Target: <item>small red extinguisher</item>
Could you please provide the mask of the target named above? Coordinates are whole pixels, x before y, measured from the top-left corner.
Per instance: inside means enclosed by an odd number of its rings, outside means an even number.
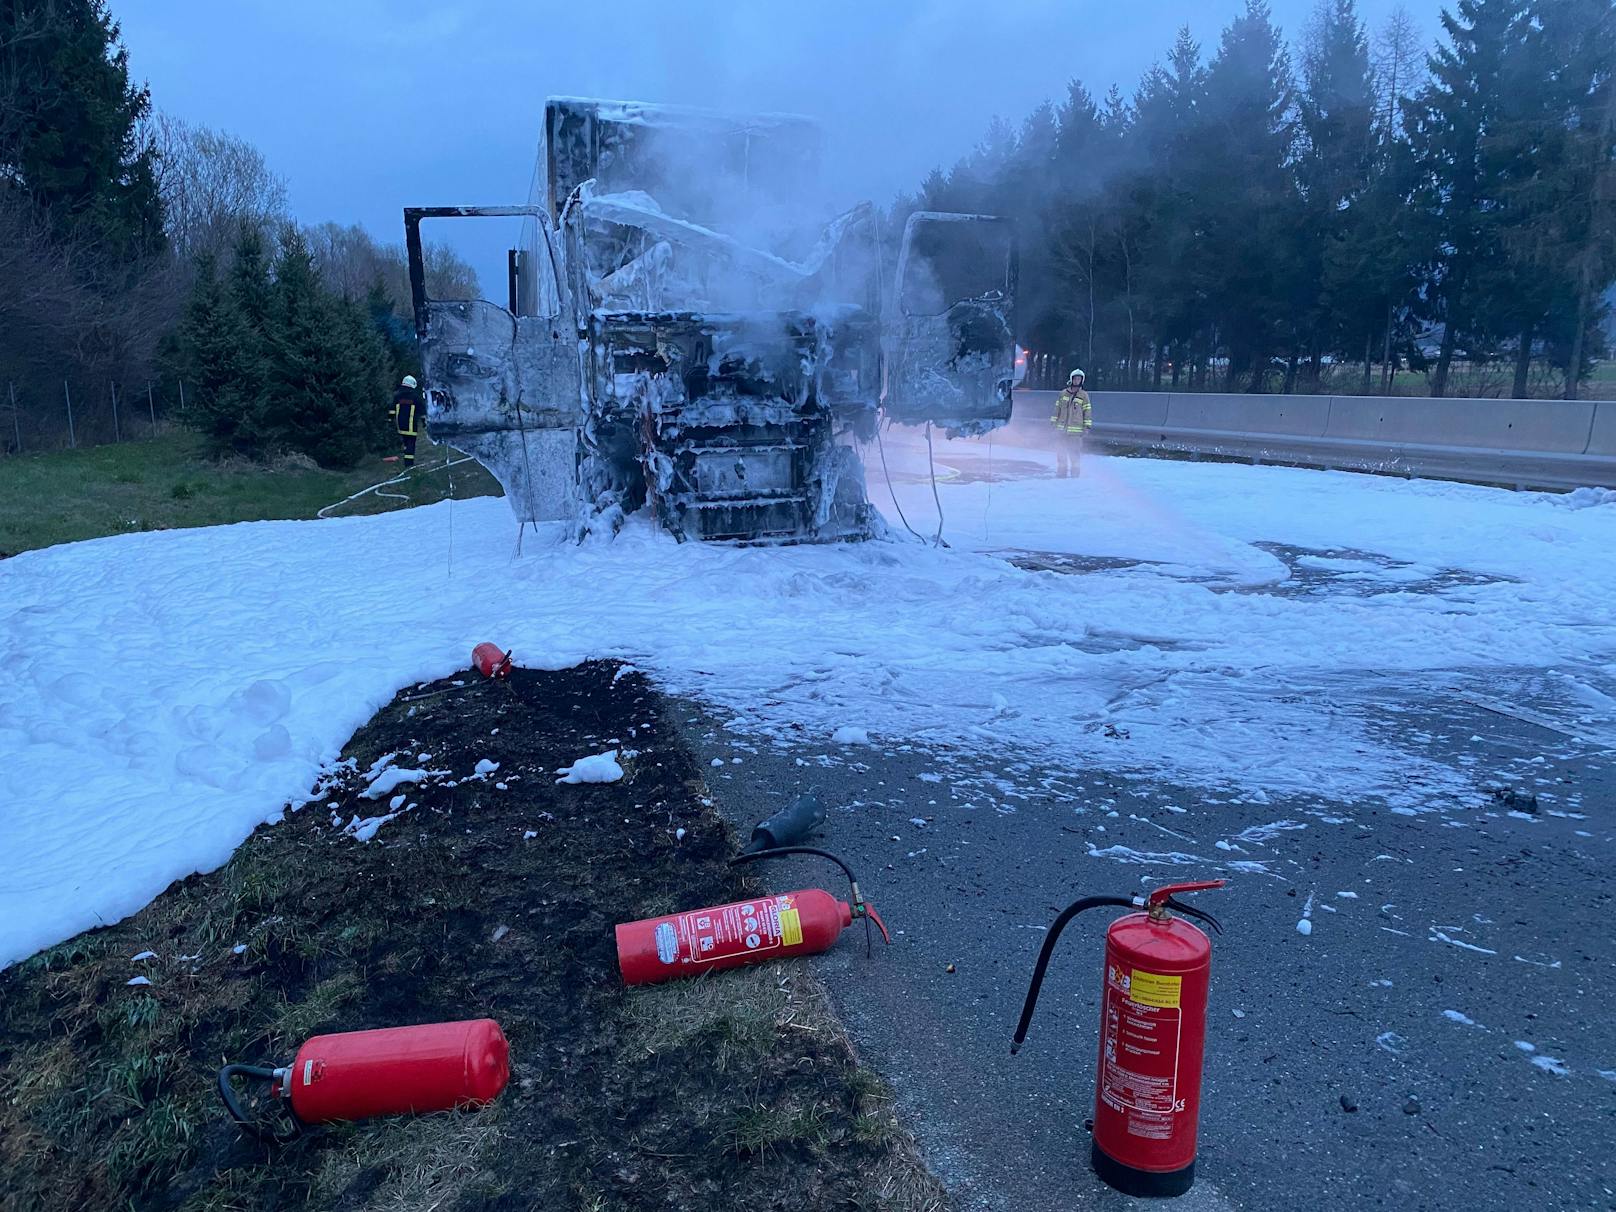
[[[828,951],[848,925],[861,918],[877,927],[888,944],[891,938],[875,909],[863,899],[856,877],[846,863],[828,852],[810,847],[787,846],[753,851],[731,860],[731,866],[766,858],[800,854],[824,857],[840,866],[850,879],[850,901],[842,901],[819,888],[757,897],[744,901],[616,925],[619,967],[626,985],[650,984],[780,958]]]
[[[1045,937],[1011,1048],[1013,1056],[1024,1043],[1052,951],[1066,924],[1079,913],[1104,905],[1142,909],[1115,921],[1107,928],[1091,1157],[1095,1171],[1108,1185],[1133,1196],[1176,1196],[1188,1191],[1193,1184],[1212,944],[1205,933],[1173,913],[1195,918],[1222,933],[1214,916],[1177,901],[1175,894],[1223,887],[1225,880],[1210,880],[1162,886],[1141,897],[1094,896],[1077,901],[1057,917]]]
[[[487,678],[496,679],[508,676],[512,668],[512,656],[510,652],[503,651],[494,643],[484,642],[479,644],[472,650],[472,665],[478,673]]]
[[[229,1064],[219,1071],[219,1090],[228,1113],[241,1129],[261,1139],[279,1141],[298,1135],[304,1125],[396,1114],[426,1113],[486,1105],[502,1093],[509,1076],[509,1045],[499,1025],[492,1018],[315,1036],[304,1043],[289,1066],[269,1067]],[[237,1075],[270,1082],[272,1099],[290,1116],[289,1130],[275,1131],[244,1111],[231,1082]]]

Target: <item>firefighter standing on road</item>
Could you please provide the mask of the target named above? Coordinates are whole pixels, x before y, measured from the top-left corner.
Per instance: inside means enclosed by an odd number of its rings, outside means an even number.
[[[417,440],[424,420],[424,410],[416,379],[413,375],[406,375],[395,393],[392,406],[392,416],[396,431],[401,439],[403,460],[406,471],[415,465]]]
[[[1060,432],[1057,442],[1058,476],[1063,477],[1082,474],[1080,464],[1085,434],[1092,426],[1092,411],[1089,397],[1084,388],[1085,372],[1075,368],[1070,374],[1065,388],[1058,396],[1052,421]]]

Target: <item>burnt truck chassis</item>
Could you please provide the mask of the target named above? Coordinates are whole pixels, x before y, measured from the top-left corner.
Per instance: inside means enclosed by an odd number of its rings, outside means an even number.
[[[874,210],[865,204],[832,223],[810,262],[788,261],[662,211],[644,195],[596,195],[594,179],[578,183],[559,206],[408,208],[404,215],[415,321],[421,346],[431,436],[474,455],[501,481],[519,521],[573,519],[579,532],[611,526],[646,505],[675,537],[745,542],[828,541],[872,536],[882,524],[865,497],[862,462],[849,442],[873,438],[880,410],[899,422],[934,421],[953,431],[980,432],[1008,421],[1013,368],[1014,254],[1002,222],[988,217],[918,214],[907,225],[891,298],[872,268],[879,264]],[[428,299],[419,226],[424,219],[521,216],[531,224],[529,248],[511,252],[508,309],[483,300]],[[680,258],[707,274],[713,264],[756,280],[764,306],[735,310],[621,306],[626,295],[663,303],[680,295],[674,271]],[[924,229],[937,242],[987,246],[990,288],[969,297],[941,298],[936,248],[915,234]],[[864,253],[861,271],[836,277],[832,270],[853,247]],[[905,276],[917,278],[931,304],[911,309]]]
[[[597,462],[608,469],[628,466],[626,434],[638,434],[639,477],[599,485],[606,493],[620,493],[625,512],[648,502],[662,525],[677,536],[731,540],[791,540],[865,536],[876,520],[864,497],[861,467],[852,449],[839,443],[840,435],[873,436],[875,411],[858,397],[836,398],[835,379],[866,383],[878,376],[878,336],[873,320],[852,310],[836,319],[802,312],[775,313],[768,318],[687,312],[597,313],[591,317],[591,367],[596,370],[597,399],[608,400],[585,430],[585,441],[610,456]],[[626,398],[614,389],[625,380],[633,385]]]

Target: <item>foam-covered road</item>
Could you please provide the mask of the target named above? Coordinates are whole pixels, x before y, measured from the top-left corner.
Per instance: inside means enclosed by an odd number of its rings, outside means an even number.
[[[1512,812],[1506,805],[1409,817],[1371,801],[1210,794],[1172,783],[1109,773],[1101,762],[1080,771],[1049,769],[1034,752],[889,751],[857,746],[756,747],[706,717],[688,726],[703,755],[725,761],[709,779],[723,810],[743,828],[805,788],[823,795],[831,815],[822,843],[850,861],[896,936],[870,963],[856,933],[820,962],[869,1061],[893,1081],[930,1160],[968,1209],[1038,1212],[1127,1206],[1089,1174],[1083,1120],[1091,1115],[1104,913],[1081,917],[1062,940],[1027,1046],[1012,1060],[1007,1048],[1043,932],[1060,908],[1083,894],[1131,894],[1156,883],[1223,876],[1229,887],[1197,897],[1227,928],[1215,944],[1199,1181],[1188,1208],[1413,1208],[1610,1207],[1611,1132],[1616,1103],[1616,947],[1603,919],[1614,903],[1616,773],[1609,750],[1465,701],[1423,695],[1387,695],[1387,726],[1424,733],[1432,757],[1478,755],[1496,770],[1524,766],[1587,808],[1574,817]],[[794,859],[771,878],[778,887],[840,886],[836,872]]]
[[[1199,898],[1227,927],[1215,944],[1199,1180],[1182,1208],[1616,1208],[1616,1021],[1616,944],[1604,918],[1616,904],[1616,721],[1606,709],[1609,662],[1568,647],[1563,664],[1478,666],[1434,631],[1421,667],[1321,648],[1317,669],[1180,669],[1119,699],[1112,715],[1071,721],[1107,746],[1071,762],[1052,744],[942,745],[891,743],[759,745],[737,719],[690,709],[686,721],[722,808],[743,829],[803,789],[818,791],[831,809],[823,844],[847,857],[896,934],[871,963],[854,934],[820,962],[865,1054],[894,1084],[929,1159],[967,1209],[1025,1212],[1132,1206],[1090,1174],[1084,1121],[1092,1112],[1104,913],[1081,918],[1064,936],[1026,1048],[1012,1060],[1008,1044],[1044,930],[1061,907],[1083,894],[1132,893],[1156,883],[1223,876],[1229,887]],[[1388,648],[1413,640],[1392,630],[1522,589],[1544,602],[1556,592],[1522,568],[1479,567],[1462,534],[1423,535],[1429,555],[1297,542],[1309,520],[1275,513],[1270,541],[1257,521],[1243,538],[1282,566],[1284,575],[1209,582],[1209,593],[1275,601],[1277,610],[1386,611]],[[936,446],[946,533],[956,545],[999,547],[1020,566],[1078,578],[1150,573],[1149,566],[1085,540],[1084,516],[1034,520],[993,514],[1023,484],[1052,473],[1036,424],[974,443]],[[1207,762],[1226,744],[1231,782],[1220,789],[1138,769],[1135,745],[1171,747],[1174,722]],[[917,531],[936,524],[923,441],[887,436],[897,494]],[[1264,756],[1305,769],[1308,744],[1318,754],[1317,787],[1277,791],[1250,780]],[[837,888],[836,873],[793,859],[772,882]],[[1519,536],[1498,533],[1499,559],[1522,561],[1545,534],[1524,523]],[[1174,647],[1187,637],[1090,634],[1075,644]],[[1272,722],[1290,706],[1306,736],[1277,736]],[[1494,641],[1519,652],[1544,639],[1507,629]],[[1039,526],[1031,542],[992,532]],[[877,462],[871,497],[887,504]],[[1363,479],[1367,495],[1396,482]],[[961,509],[964,486],[982,497]]]

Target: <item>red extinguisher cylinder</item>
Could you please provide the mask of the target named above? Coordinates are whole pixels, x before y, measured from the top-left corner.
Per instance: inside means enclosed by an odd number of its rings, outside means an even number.
[[[1080,913],[1100,907],[1144,908],[1112,923],[1106,931],[1091,1159],[1095,1172],[1109,1185],[1133,1196],[1177,1196],[1193,1185],[1200,1107],[1211,955],[1211,939],[1183,917],[1193,917],[1222,933],[1215,916],[1179,901],[1178,894],[1221,888],[1224,879],[1191,881],[1159,887],[1142,897],[1092,896],[1079,899],[1058,915],[1045,935],[1010,1049],[1014,1056],[1024,1044],[1055,945],[1065,927]]]
[[[287,1076],[292,1112],[304,1124],[363,1119],[380,1115],[426,1113],[485,1105],[501,1093],[509,1077],[509,1044],[499,1025],[492,1018],[316,1036],[308,1040],[299,1050]]]
[[[1107,930],[1091,1162],[1102,1179],[1127,1194],[1170,1197],[1187,1191],[1193,1183],[1205,1040],[1211,945],[1205,933],[1181,918],[1140,912],[1115,920]]]
[[[495,643],[483,642],[474,647],[472,655],[474,669],[484,677],[497,678],[508,676],[511,669],[511,654],[501,650]]]
[[[625,984],[638,986],[779,958],[827,951],[853,919],[852,906],[817,888],[776,895],[767,895],[742,902],[620,924],[616,928],[619,965]]]

